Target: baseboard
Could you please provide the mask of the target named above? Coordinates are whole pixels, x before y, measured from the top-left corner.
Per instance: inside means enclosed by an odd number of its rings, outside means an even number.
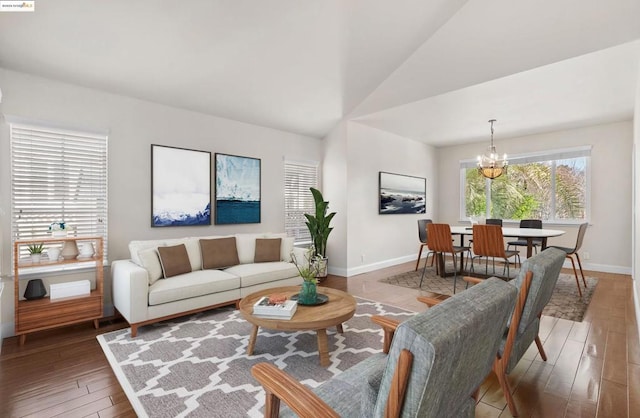
[[[602,264],[588,263],[582,263],[583,270],[588,270],[601,272],[621,274],[626,274],[631,275],[631,267],[618,266]],[[572,269],[572,266],[570,261],[567,259],[562,267]],[[575,268],[578,268],[577,264]]]
[[[377,270],[388,267],[413,261],[414,263],[416,260],[416,254],[405,256],[369,264],[347,269],[344,276],[349,277]]]
[[[331,274],[344,277],[349,277],[408,262],[417,260],[415,254],[405,256],[369,264],[346,269],[329,267],[328,271]],[[610,273],[621,274],[631,274],[631,267],[591,263],[583,263],[583,269],[587,270]],[[566,260],[563,267],[571,269],[572,268],[570,260]],[[426,259],[423,255],[422,260]]]
[[[632,280],[633,284],[632,289],[633,287],[633,293],[635,307],[636,319],[636,324],[638,328],[638,332],[640,336],[640,284],[638,279],[637,278]],[[640,339],[639,337],[638,344],[640,344]]]
[[[15,335],[14,330],[14,323],[12,322],[3,322],[0,326],[0,334],[2,338],[6,338],[11,337]],[[2,340],[0,337],[0,345]]]

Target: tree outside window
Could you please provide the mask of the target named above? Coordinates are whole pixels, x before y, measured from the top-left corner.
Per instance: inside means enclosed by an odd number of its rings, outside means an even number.
[[[462,171],[464,180],[464,204],[463,213],[465,217],[481,217],[498,218],[506,220],[539,219],[546,221],[583,221],[587,219],[588,199],[587,187],[588,183],[588,164],[589,156],[578,156],[570,158],[553,158],[552,155],[521,158],[513,158],[510,162],[507,174],[493,180],[488,180],[481,176],[475,167],[470,167],[470,163],[463,163]],[[562,152],[557,156],[566,157],[577,152]]]

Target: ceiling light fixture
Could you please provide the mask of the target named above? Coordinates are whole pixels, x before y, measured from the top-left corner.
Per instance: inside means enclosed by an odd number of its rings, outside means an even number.
[[[493,126],[495,119],[489,120],[491,128],[491,142],[485,154],[478,157],[478,162],[477,164],[479,173],[486,178],[493,179],[500,177],[504,173],[506,173],[508,164],[507,155],[503,154],[502,158],[499,158],[494,145],[493,140],[494,129]]]

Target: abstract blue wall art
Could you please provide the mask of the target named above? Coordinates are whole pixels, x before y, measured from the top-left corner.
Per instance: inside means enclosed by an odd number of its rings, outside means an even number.
[[[216,167],[215,176],[216,189],[215,194],[215,224],[229,224],[260,223],[261,183],[261,159],[215,153],[215,160]]]
[[[151,144],[152,174],[152,227],[211,225],[211,152],[186,149]]]
[[[424,178],[383,172],[379,172],[379,214],[422,214],[426,213],[426,179]]]

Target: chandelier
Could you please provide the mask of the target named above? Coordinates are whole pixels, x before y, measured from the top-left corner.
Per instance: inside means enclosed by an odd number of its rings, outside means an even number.
[[[493,125],[496,120],[494,119],[489,120],[491,128],[491,142],[486,153],[478,157],[478,162],[477,164],[479,173],[486,178],[490,179],[494,179],[501,176],[504,173],[506,173],[508,164],[506,153],[500,158],[497,153],[493,141],[494,130]]]

